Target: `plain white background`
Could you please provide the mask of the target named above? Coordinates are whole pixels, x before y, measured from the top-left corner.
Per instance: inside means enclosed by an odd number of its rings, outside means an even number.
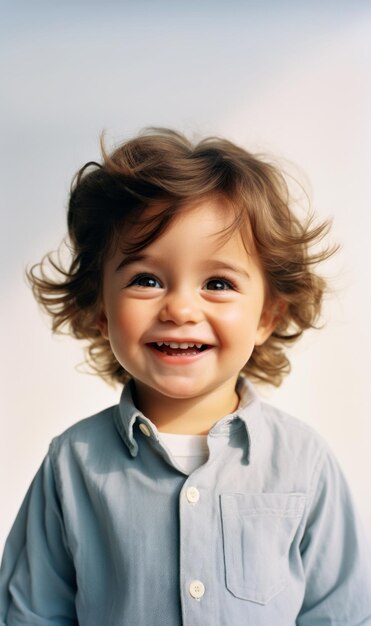
[[[85,161],[99,159],[98,138],[104,128],[110,145],[152,125],[176,128],[194,138],[214,134],[225,136],[253,151],[264,151],[298,165],[311,194],[313,207],[321,218],[334,218],[332,238],[342,244],[341,252],[324,268],[336,293],[324,304],[324,330],[312,332],[291,351],[292,373],[279,390],[261,390],[268,399],[313,426],[327,439],[343,467],[367,531],[371,539],[371,503],[369,498],[371,421],[369,400],[371,381],[370,197],[371,129],[371,6],[367,0],[238,2],[157,0],[132,2],[32,1],[0,2],[2,78],[1,122],[1,325],[0,544],[3,543],[30,482],[44,456],[51,438],[79,419],[117,401],[120,390],[111,389],[99,379],[75,370],[82,359],[81,345],[66,337],[52,338],[48,320],[40,314],[24,279],[24,268],[57,247],[64,234],[66,204],[71,177]]]

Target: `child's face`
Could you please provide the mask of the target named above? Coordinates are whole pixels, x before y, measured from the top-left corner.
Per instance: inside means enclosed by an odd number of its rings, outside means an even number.
[[[135,379],[138,394],[177,399],[201,398],[219,391],[233,395],[238,374],[250,357],[255,345],[263,343],[273,330],[273,315],[265,303],[264,277],[256,257],[247,253],[238,231],[228,239],[220,239],[220,232],[228,226],[233,218],[232,213],[219,205],[224,201],[209,200],[184,212],[175,218],[163,235],[137,254],[126,255],[118,249],[107,261],[104,269],[103,308],[100,326],[103,335],[109,339],[114,354],[122,366]]]

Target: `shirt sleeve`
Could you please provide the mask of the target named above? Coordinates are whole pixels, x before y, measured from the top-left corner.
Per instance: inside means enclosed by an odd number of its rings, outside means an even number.
[[[78,624],[75,609],[76,582],[73,562],[68,549],[65,533],[62,512],[49,456],[47,456],[35,477],[27,494],[6,543],[0,573],[0,626],[22,626],[26,624],[31,626],[69,626]]]
[[[306,580],[306,590],[302,608],[298,617],[297,626],[371,626],[371,552],[363,529],[355,511],[347,483],[336,460],[330,451],[326,450],[319,464],[305,532],[301,546],[302,561]]]

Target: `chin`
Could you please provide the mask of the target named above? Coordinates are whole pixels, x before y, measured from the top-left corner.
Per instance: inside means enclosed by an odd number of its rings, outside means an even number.
[[[156,385],[150,386],[153,392],[160,394],[169,398],[178,399],[180,400],[185,399],[190,399],[204,394],[208,392],[207,388],[200,387],[196,384],[190,380],[169,380],[163,385]]]
[[[198,396],[203,395],[204,391],[201,390],[179,385],[180,386],[172,386],[170,390],[167,388],[163,390],[161,389],[155,390],[162,395],[175,400],[180,400],[191,399]]]

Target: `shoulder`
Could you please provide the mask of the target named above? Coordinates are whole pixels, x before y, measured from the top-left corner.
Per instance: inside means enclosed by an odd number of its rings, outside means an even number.
[[[78,501],[85,496],[89,499],[93,493],[97,493],[103,489],[108,477],[121,476],[125,474],[132,459],[129,450],[116,426],[117,416],[119,406],[115,405],[76,423],[51,441],[47,457],[47,461],[55,484],[57,494],[66,515],[79,506]]]
[[[276,436],[280,436],[289,439],[295,439],[297,442],[302,440],[306,442],[310,441],[319,447],[327,445],[322,436],[311,426],[298,417],[292,415],[261,399],[260,402],[261,417],[263,422]]]
[[[61,433],[52,440],[53,445],[61,445],[65,442],[71,441],[75,441],[86,438],[89,439],[98,435],[102,435],[105,431],[109,431],[112,424],[114,411],[117,410],[117,404],[102,410],[92,415],[78,421]]]
[[[338,463],[329,445],[324,438],[309,425],[297,418],[261,400],[259,424],[257,430],[258,434],[259,448],[265,451],[264,458],[269,458],[274,466],[305,476],[308,483],[314,486],[321,474],[328,473],[331,466],[335,471],[339,471]]]
[[[61,463],[65,460],[73,458],[78,459],[84,459],[97,454],[99,450],[101,455],[109,455],[109,451],[114,450],[117,446],[122,447],[122,441],[115,426],[115,414],[118,410],[118,406],[114,405],[77,422],[52,440],[49,449],[49,455],[53,464],[57,463]]]
[[[292,441],[297,443],[301,443],[305,445],[312,444],[314,447],[323,449],[327,447],[327,444],[323,437],[312,427],[300,419],[264,401],[260,401],[261,413],[263,424],[271,431],[273,436],[285,439],[289,442]]]
[[[266,401],[258,388],[246,379],[241,381],[240,393],[242,402],[244,402],[244,395],[247,391],[246,413],[242,408],[242,413],[251,438],[251,444],[258,450],[274,457],[282,455],[285,461],[290,463],[290,459],[311,458],[314,463],[329,450],[326,440],[308,424],[301,420],[300,416],[296,417]]]

